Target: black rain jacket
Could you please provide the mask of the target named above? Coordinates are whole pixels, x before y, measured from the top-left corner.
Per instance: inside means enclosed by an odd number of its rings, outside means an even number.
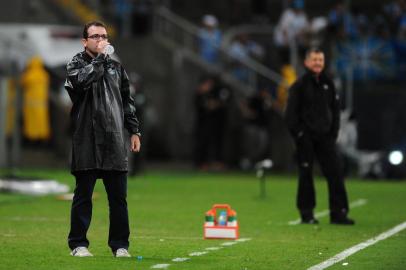
[[[128,76],[120,63],[102,54],[92,58],[84,51],[74,56],[72,60],[67,64],[67,76],[65,87],[73,103],[71,118],[73,126],[72,155],[71,171],[74,172],[94,169],[128,171],[128,155],[129,140],[125,130],[126,128],[130,134],[139,134],[139,123],[135,113],[134,101],[130,95]]]
[[[285,114],[286,121],[290,132],[295,140],[306,134],[312,137],[327,137],[332,139],[336,139],[338,134],[340,114],[339,107],[339,98],[333,82],[325,73],[321,73],[318,78],[309,70],[293,84],[289,90],[289,94],[287,106]]]

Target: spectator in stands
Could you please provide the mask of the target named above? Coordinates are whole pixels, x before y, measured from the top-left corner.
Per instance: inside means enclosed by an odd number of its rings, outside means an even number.
[[[222,40],[222,34],[218,26],[218,22],[217,18],[213,15],[205,15],[202,19],[202,27],[199,32],[199,51],[202,58],[206,61],[210,63],[214,64],[218,63],[219,59],[219,50]]]
[[[294,0],[291,6],[291,8],[287,8],[282,14],[278,23],[275,29],[274,36],[274,40],[276,45],[280,47],[285,47],[289,46],[292,41],[296,41],[299,46],[306,45],[306,35],[309,29],[309,22],[306,14],[304,10],[304,0]]]
[[[133,8],[133,4],[131,0],[114,0],[113,2],[114,6],[115,18],[116,26],[118,29],[119,35],[122,37],[129,37],[132,31],[131,29],[132,25],[131,19],[132,21]]]
[[[406,11],[406,0],[396,0],[391,2],[384,5],[383,10],[386,18],[389,23],[389,26],[392,34],[397,34],[399,31],[399,27]]]
[[[338,0],[330,11],[328,15],[328,26],[330,33],[334,35],[339,38],[353,38],[357,37],[358,33],[357,23],[352,14],[345,5],[343,0]]]
[[[243,120],[243,124],[241,140],[241,155],[240,166],[244,169],[249,169],[257,162],[266,158],[269,158],[271,141],[270,119],[272,112],[272,101],[273,99],[270,92],[267,88],[262,88],[252,96],[239,103]]]
[[[352,13],[354,21],[355,26],[354,35],[349,37],[356,38],[364,38],[369,36],[370,35],[371,27],[369,18],[362,12],[362,8],[360,7],[353,7],[352,9]]]
[[[406,14],[403,14],[400,20],[399,26],[399,30],[397,34],[398,38],[403,41],[406,41]]]
[[[244,82],[247,82],[249,78],[249,70],[242,65],[240,61],[248,60],[249,58],[253,58],[257,60],[261,60],[264,58],[265,52],[264,48],[260,45],[254,41],[246,34],[239,34],[236,38],[231,44],[229,48],[229,54],[231,57],[232,71],[236,78]]]
[[[204,170],[213,169],[218,170],[224,168],[223,157],[223,148],[224,134],[227,122],[227,116],[228,106],[231,96],[231,92],[226,86],[222,84],[220,80],[217,76],[210,75],[203,78],[198,86],[195,98],[197,118],[196,121],[196,135],[195,162],[199,169]]]
[[[265,51],[263,47],[253,40],[252,40],[248,34],[241,34],[236,37],[236,38],[231,44],[230,46],[229,53],[233,58],[238,59],[246,59],[250,57],[254,58],[257,60],[262,60],[265,54]]]

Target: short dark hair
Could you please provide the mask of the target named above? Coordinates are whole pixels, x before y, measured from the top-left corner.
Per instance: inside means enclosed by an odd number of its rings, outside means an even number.
[[[102,27],[106,29],[107,29],[106,25],[103,22],[99,21],[93,21],[89,22],[84,25],[83,32],[83,38],[86,39],[88,38],[88,28],[90,28],[92,26]]]
[[[324,54],[323,50],[317,47],[310,47],[312,48],[308,48],[306,51],[305,55],[305,59],[307,59],[310,55],[312,53],[322,53]]]

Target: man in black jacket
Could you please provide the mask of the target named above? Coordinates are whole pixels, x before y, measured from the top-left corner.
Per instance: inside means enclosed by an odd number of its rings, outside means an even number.
[[[332,81],[323,71],[324,67],[324,54],[321,50],[313,48],[308,51],[305,58],[306,73],[293,84],[289,91],[289,96],[286,111],[286,119],[288,127],[295,142],[297,150],[299,171],[299,181],[297,197],[297,206],[300,212],[302,223],[311,224],[317,224],[318,220],[312,214],[316,204],[313,176],[313,163],[314,157],[318,160],[322,171],[328,182],[330,217],[330,222],[334,224],[354,224],[353,220],[347,217],[349,209],[348,200],[336,147],[336,143],[339,127],[339,98]]]
[[[214,75],[208,75],[203,78],[198,87],[195,95],[196,115],[196,141],[195,160],[196,164],[200,170],[207,170],[209,169],[220,170],[224,168],[223,147],[224,135],[227,123],[227,107],[231,97],[229,89],[224,85],[223,85],[218,77]]]
[[[68,244],[72,251],[70,255],[79,257],[92,256],[88,249],[89,242],[86,236],[90,224],[92,211],[92,195],[95,183],[98,178],[102,178],[108,195],[110,215],[110,226],[108,243],[115,257],[131,257],[128,252],[129,242],[129,229],[128,212],[126,199],[128,162],[127,151],[128,147],[133,152],[140,152],[140,141],[139,124],[135,112],[134,100],[130,96],[128,76],[122,66],[105,53],[105,47],[109,44],[105,25],[101,22],[93,21],[84,26],[82,42],[85,50],[77,54],[67,65],[67,78],[64,86],[68,92],[73,103],[71,118],[73,125],[72,160],[71,171],[76,179],[76,184],[71,212],[71,227],[68,239]],[[130,145],[128,145],[128,136],[125,132],[125,128],[130,135]]]

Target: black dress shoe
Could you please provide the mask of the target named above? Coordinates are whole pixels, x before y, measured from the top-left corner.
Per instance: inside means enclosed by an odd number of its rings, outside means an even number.
[[[319,224],[319,221],[313,217],[309,218],[302,218],[301,220],[301,224]]]
[[[337,217],[331,218],[330,222],[331,224],[346,225],[354,225],[355,223],[355,221],[354,220],[349,218],[345,216],[341,217]]]
[[[317,224],[320,222],[316,219],[315,218],[313,212],[313,210],[306,209],[302,209],[300,210],[301,224]]]

